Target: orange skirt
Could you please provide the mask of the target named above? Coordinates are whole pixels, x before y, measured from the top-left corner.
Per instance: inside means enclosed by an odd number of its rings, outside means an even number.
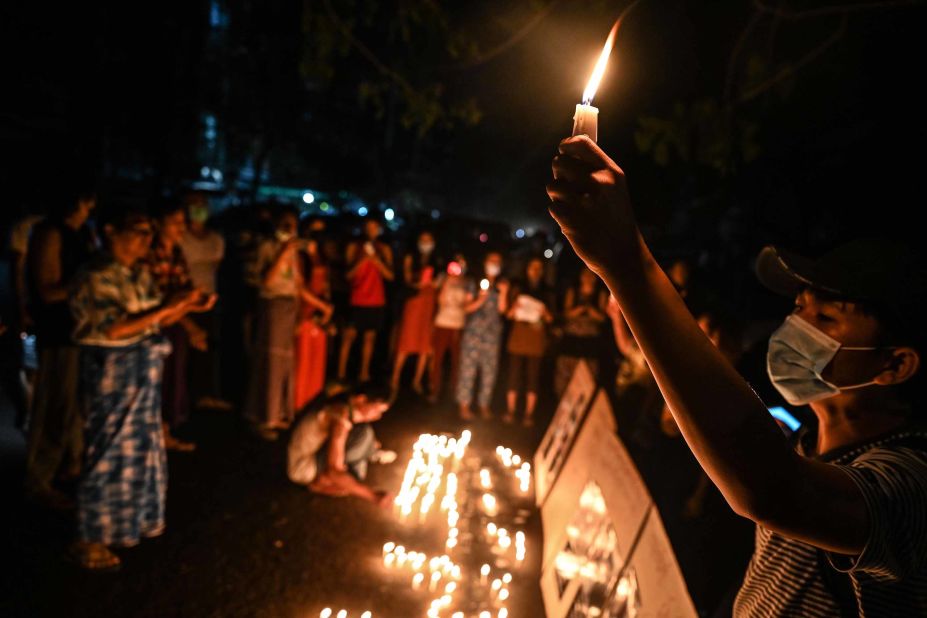
[[[327,335],[324,329],[311,320],[303,320],[298,327],[295,339],[294,352],[294,368],[295,382],[294,387],[295,409],[297,413],[307,404],[322,392],[325,382],[327,354]]]

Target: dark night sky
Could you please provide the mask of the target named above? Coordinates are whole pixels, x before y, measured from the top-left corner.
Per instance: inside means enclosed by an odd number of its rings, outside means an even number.
[[[801,236],[801,230],[827,226],[847,235],[861,229],[904,229],[910,206],[918,203],[925,131],[921,115],[927,106],[919,83],[923,72],[925,8],[908,8],[852,14],[844,38],[791,80],[789,97],[750,109],[760,121],[763,156],[735,179],[730,199],[740,205],[756,236],[813,245],[816,239]],[[180,3],[171,6],[156,5],[101,11],[76,6],[63,12],[24,8],[4,19],[4,95],[0,108],[0,137],[5,145],[2,180],[15,195],[23,195],[74,160],[72,144],[77,144],[79,164],[98,168],[101,156],[96,135],[117,116],[146,127],[131,136],[156,164],[172,157],[164,148],[165,136],[193,134],[191,119],[199,76],[187,59],[196,59],[202,42],[206,3]],[[477,95],[486,117],[478,127],[432,137],[433,184],[448,188],[450,202],[460,210],[526,224],[547,224],[543,186],[557,141],[570,130],[572,112],[612,20],[625,2],[601,2],[597,8],[585,3],[561,3],[539,28],[509,52],[473,71],[447,76],[452,91]],[[661,225],[688,195],[667,175],[635,150],[633,136],[638,115],[666,113],[675,101],[719,94],[729,51],[750,13],[750,2],[696,2],[677,0],[645,0],[625,24],[596,103],[600,108],[600,143],[627,169],[643,220]],[[801,24],[782,23],[779,38],[782,57],[796,57],[831,31],[838,21],[832,17]],[[292,19],[283,10],[268,27],[291,28]],[[351,87],[357,77],[346,71],[338,81]]]

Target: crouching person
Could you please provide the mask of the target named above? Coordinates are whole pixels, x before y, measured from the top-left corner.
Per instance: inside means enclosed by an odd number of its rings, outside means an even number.
[[[351,392],[332,397],[321,407],[310,410],[302,416],[292,434],[288,448],[288,477],[295,483],[306,486],[315,493],[333,496],[355,496],[384,507],[390,505],[391,497],[387,492],[374,490],[364,483],[369,464],[374,461],[390,462],[393,454],[380,450],[371,423],[379,420],[389,407],[387,397],[363,392]]]

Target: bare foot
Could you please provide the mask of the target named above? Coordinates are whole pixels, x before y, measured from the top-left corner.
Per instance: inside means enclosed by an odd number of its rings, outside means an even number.
[[[471,420],[475,418],[469,406],[461,406],[459,410],[459,417],[463,420]]]
[[[480,415],[482,419],[486,420],[490,420],[493,418],[493,414],[488,406],[480,406]]]
[[[70,547],[68,551],[69,556],[83,568],[96,571],[110,571],[117,570],[121,565],[121,559],[109,549],[106,545],[99,543],[93,543],[81,541],[76,541]]]

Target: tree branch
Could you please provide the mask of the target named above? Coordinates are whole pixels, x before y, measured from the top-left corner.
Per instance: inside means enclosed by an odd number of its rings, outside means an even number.
[[[552,11],[555,6],[559,4],[560,0],[553,0],[506,40],[496,46],[488,51],[477,56],[467,61],[446,66],[445,70],[464,70],[471,69],[488,62],[513,47],[530,34]]]
[[[735,75],[738,58],[749,37],[759,22],[762,16],[762,12],[758,10],[752,14],[750,19],[739,36],[731,52],[728,63],[725,79],[724,91],[722,100],[725,107],[729,107],[731,102],[734,85]]]
[[[790,77],[823,54],[829,48],[842,38],[847,31],[848,15],[844,14],[838,27],[831,36],[823,41],[796,62],[783,68],[773,76],[741,94],[737,100],[737,104],[745,103],[765,92],[780,82]]]
[[[376,70],[399,85],[407,94],[413,95],[415,90],[407,80],[399,73],[388,66],[378,58],[376,54],[372,51],[352,33],[350,29],[340,18],[335,11],[330,0],[323,0],[327,12],[329,17],[342,35],[365,59],[373,65]]]
[[[769,6],[764,0],[752,0],[757,10],[767,14],[771,14],[783,19],[796,20],[839,14],[845,15],[851,13],[870,11],[912,6],[924,4],[924,0],[890,0],[879,2],[865,2],[840,5],[835,5],[806,10],[796,11],[786,8]]]

